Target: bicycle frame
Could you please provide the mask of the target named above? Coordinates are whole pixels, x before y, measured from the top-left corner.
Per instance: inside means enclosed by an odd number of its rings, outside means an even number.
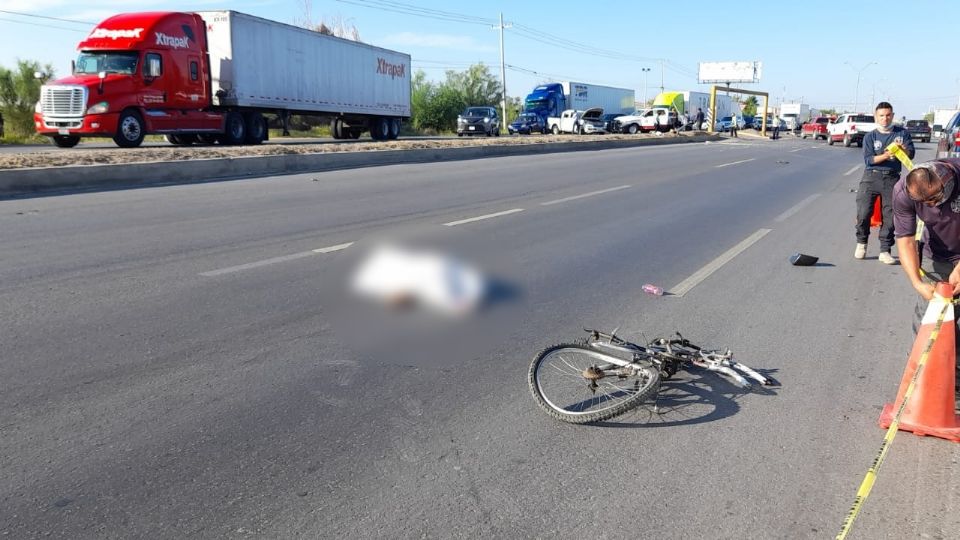
[[[729,377],[745,388],[749,388],[751,384],[747,377],[756,381],[763,385],[772,385],[771,381],[750,367],[732,360],[733,354],[730,350],[723,352],[712,350],[705,350],[691,343],[677,332],[677,339],[656,338],[645,346],[632,343],[621,338],[612,333],[608,334],[597,330],[583,329],[592,335],[587,343],[594,348],[607,349],[633,355],[633,363],[640,359],[648,360],[660,368],[663,378],[668,378],[689,364],[711,371],[716,371]],[[611,357],[607,360],[612,363],[627,362]]]

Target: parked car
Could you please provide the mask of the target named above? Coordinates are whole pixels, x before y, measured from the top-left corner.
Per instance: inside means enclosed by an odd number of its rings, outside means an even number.
[[[603,118],[603,108],[592,108],[583,112],[579,121],[579,134],[602,134],[607,133],[606,128],[606,124]]]
[[[543,125],[539,116],[534,113],[521,113],[515,121],[509,124],[507,129],[509,134],[521,134],[544,133],[546,132],[545,126]]]
[[[618,124],[616,119],[625,115],[618,113],[607,113],[602,115],[601,119],[603,122],[605,131],[609,133],[615,133],[619,132]]]
[[[937,149],[936,158],[953,158],[960,157],[960,112],[954,114],[943,128],[938,144]]]
[[[827,140],[828,134],[828,129],[827,129],[830,119],[824,116],[817,116],[801,126],[801,138],[811,137],[815,140],[822,138]]]
[[[848,147],[855,143],[861,147],[865,134],[876,129],[875,119],[872,114],[847,113],[839,116],[836,121],[828,124],[828,145],[832,145],[836,142],[842,141],[844,146]]]
[[[910,120],[906,122],[905,129],[911,134],[911,139],[918,140],[922,142],[930,142],[932,137],[932,131],[927,120]]]
[[[731,126],[733,123],[735,118],[737,129],[740,130],[745,128],[745,123],[743,118],[739,116],[734,117],[732,116],[726,116],[718,120],[716,124],[716,131],[720,132],[724,132],[729,131]]]
[[[457,119],[457,136],[479,134],[483,134],[488,136],[499,135],[500,129],[500,119],[494,107],[468,107]]]

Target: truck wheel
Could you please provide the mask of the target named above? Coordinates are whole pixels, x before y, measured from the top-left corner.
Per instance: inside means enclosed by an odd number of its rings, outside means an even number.
[[[637,124],[630,124],[627,128],[627,133],[633,135],[637,134],[638,130],[638,128]]]
[[[198,136],[194,134],[188,134],[186,135],[180,135],[179,138],[182,145],[188,146],[197,143],[199,140]]]
[[[257,145],[262,143],[268,136],[266,123],[261,113],[255,112],[249,112],[244,115],[244,121],[246,134],[245,139],[246,144]]]
[[[552,130],[551,130],[553,135],[558,135],[560,134],[560,130],[558,126],[559,125],[553,125]]]
[[[145,130],[142,118],[138,112],[134,110],[126,110],[121,113],[118,123],[117,131],[113,138],[114,142],[120,147],[125,148],[131,148],[140,146],[145,136]]]
[[[382,117],[378,117],[374,119],[370,129],[371,138],[378,141],[386,140],[389,136],[389,119]]]
[[[832,135],[828,134],[826,137],[827,139],[827,143],[830,147],[831,146],[834,144],[834,139],[833,141]]]
[[[801,134],[801,139],[805,140],[807,137],[808,136],[804,133]]]
[[[332,138],[337,139],[343,138],[342,127],[342,121],[338,118],[333,118],[330,123],[330,131]]]
[[[359,128],[351,128],[347,133],[351,139],[359,139],[363,132],[363,130]]]
[[[843,141],[843,146],[846,147],[850,147],[851,145],[851,139],[849,135],[850,134],[844,134]]]
[[[389,121],[389,139],[394,140],[398,138],[400,133],[401,126],[401,122],[399,118],[391,118]]]
[[[220,140],[221,143],[227,145],[240,145],[244,143],[246,132],[243,117],[239,112],[228,112],[225,119],[224,132]]]
[[[198,142],[202,144],[212,145],[216,143],[218,138],[216,135],[208,134],[201,134],[197,136]]]
[[[78,144],[80,140],[80,136],[68,136],[54,135],[52,139],[53,144],[59,148],[70,148],[74,147]]]

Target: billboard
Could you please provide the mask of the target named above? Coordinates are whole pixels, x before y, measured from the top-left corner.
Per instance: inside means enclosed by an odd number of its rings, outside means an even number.
[[[698,77],[700,83],[705,84],[748,83],[758,83],[761,77],[761,62],[757,61],[748,61],[744,62],[699,62]]]

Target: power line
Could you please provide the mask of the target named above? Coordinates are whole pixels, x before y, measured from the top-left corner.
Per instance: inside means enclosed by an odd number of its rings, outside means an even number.
[[[97,23],[92,22],[46,16],[20,12],[5,10],[0,10],[0,13],[4,13],[12,15],[44,19],[56,21],[64,22],[87,25],[96,25]]]
[[[0,21],[9,22],[17,24],[30,25],[30,26],[51,28],[80,33],[85,34],[88,32],[74,28],[69,28],[32,22],[16,20],[14,19],[0,18]]]
[[[424,8],[387,0],[337,0],[338,2],[367,7],[374,7],[381,10],[423,17],[428,18],[469,24],[486,25],[490,25],[497,24],[495,20],[476,16],[438,10]]]

